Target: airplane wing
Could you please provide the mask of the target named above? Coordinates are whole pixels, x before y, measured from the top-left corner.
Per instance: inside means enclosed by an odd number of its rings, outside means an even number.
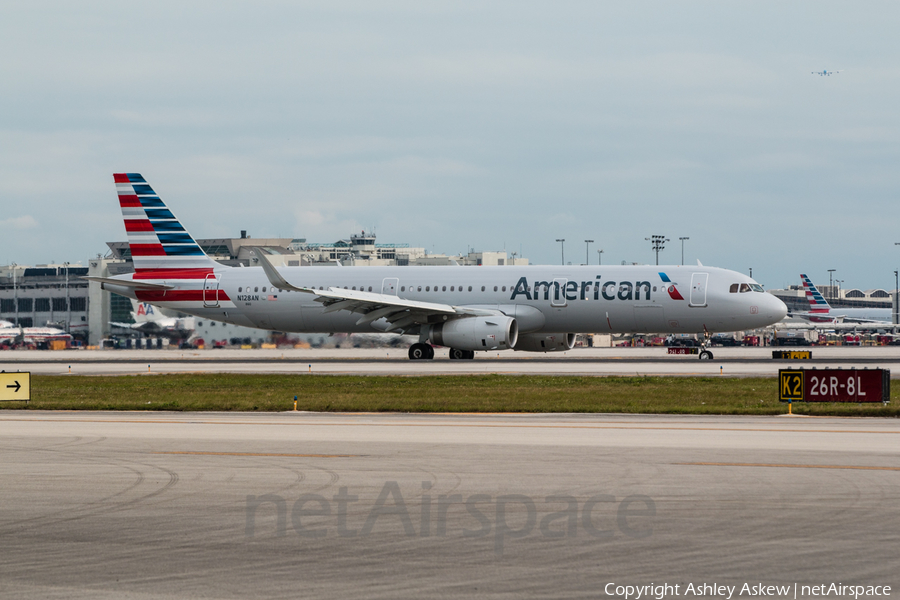
[[[793,313],[792,316],[816,323],[829,324],[827,323],[838,324],[860,324],[889,326],[890,323],[882,320],[872,319],[842,315],[830,315],[826,313],[820,313],[805,312],[801,313]]]
[[[320,290],[292,285],[278,272],[259,248],[252,249],[271,284],[277,288],[311,294],[316,296],[315,300],[325,305],[324,312],[335,312],[339,310],[347,310],[353,313],[362,313],[357,325],[373,323],[384,318],[390,326],[383,330],[389,332],[407,330],[415,326],[448,319],[475,316],[491,316],[503,314],[499,311],[403,299],[393,295],[343,289],[331,287],[327,290]]]

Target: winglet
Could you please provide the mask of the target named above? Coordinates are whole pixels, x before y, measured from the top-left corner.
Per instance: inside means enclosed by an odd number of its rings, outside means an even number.
[[[698,258],[697,260],[697,264],[699,267],[703,267],[703,266],[700,260]]]
[[[267,277],[271,284],[277,288],[285,289],[307,293],[314,293],[312,289],[297,287],[291,284],[281,276],[265,255],[265,254],[259,247],[255,247],[251,250],[257,258]]]

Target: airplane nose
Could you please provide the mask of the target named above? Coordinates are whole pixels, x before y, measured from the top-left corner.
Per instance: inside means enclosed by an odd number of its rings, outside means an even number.
[[[770,298],[771,309],[770,312],[774,318],[776,318],[778,322],[782,320],[787,316],[788,310],[786,304],[781,300],[773,295],[769,294]]]

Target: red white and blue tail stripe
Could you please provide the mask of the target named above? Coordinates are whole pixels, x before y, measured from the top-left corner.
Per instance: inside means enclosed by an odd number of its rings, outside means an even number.
[[[215,269],[227,268],[210,259],[142,176],[138,173],[115,173],[114,177],[134,267],[133,280],[175,285],[177,289],[163,290],[141,290],[136,292],[137,300],[171,306],[182,305],[186,308],[200,302],[206,305],[229,300],[223,291],[219,290]]]
[[[827,302],[807,275],[801,274],[802,283],[805,289],[806,297],[810,305],[810,312],[815,313],[829,313],[831,308]]]
[[[199,275],[201,279],[215,267],[216,263],[209,258],[139,173],[117,173],[114,177],[136,274],[155,275],[161,270],[169,271],[174,270],[181,271],[183,275],[191,275],[184,270],[199,270],[192,275]]]

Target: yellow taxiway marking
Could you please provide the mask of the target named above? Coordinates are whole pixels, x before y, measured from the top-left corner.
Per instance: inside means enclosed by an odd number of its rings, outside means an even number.
[[[684,462],[682,463],[672,463],[677,465],[700,466],[722,466],[745,467],[769,467],[792,468],[825,469],[873,470],[888,471],[900,471],[900,467],[861,466],[849,465],[825,465],[803,464],[745,463],[709,462]]]
[[[194,451],[159,451],[151,454],[168,455],[198,455],[221,456],[238,456],[261,457],[283,457],[306,458],[336,458],[357,457],[360,455],[326,454],[301,454],[279,453],[261,453],[239,452],[216,452]]]

